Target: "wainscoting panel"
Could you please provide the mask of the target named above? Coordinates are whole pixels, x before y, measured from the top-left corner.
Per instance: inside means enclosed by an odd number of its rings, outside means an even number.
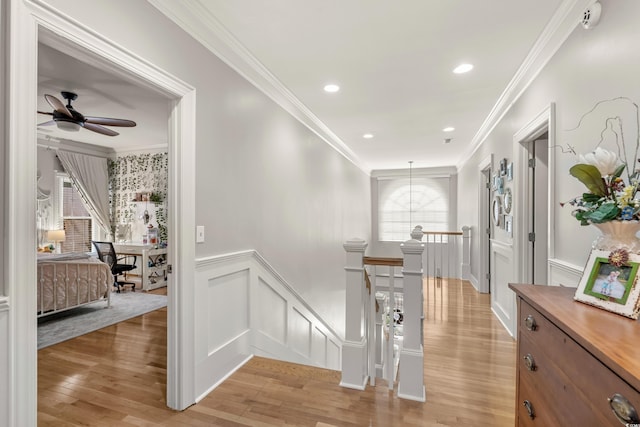
[[[584,267],[574,265],[558,259],[549,259],[549,284],[556,286],[577,287],[583,273]]]
[[[196,358],[196,396],[203,397],[254,355],[337,370],[341,368],[341,348],[343,338],[337,335],[287,282],[254,250],[200,259],[196,263],[195,305]]]
[[[305,357],[310,357],[311,349],[311,341],[312,325],[311,321],[293,307],[292,313],[289,331],[290,331],[291,342],[291,346],[294,351],[296,351]]]
[[[206,324],[208,331],[208,353],[211,354],[222,346],[249,330],[249,315],[248,311],[249,305],[249,270],[245,269],[236,272],[215,278],[209,279],[208,284],[207,296],[208,320]]]
[[[491,240],[491,273],[492,277],[491,302],[492,309],[498,318],[512,336],[515,336],[515,317],[516,313],[515,296],[514,292],[508,288],[508,284],[513,280],[513,250],[512,246],[495,240]]]
[[[312,358],[315,363],[320,366],[327,366],[327,350],[328,352],[327,336],[321,331],[314,326],[312,334],[311,351]]]
[[[287,301],[277,292],[262,279],[258,279],[258,284],[256,290],[256,302],[258,306],[254,313],[255,324],[260,326],[260,331],[280,344],[286,345],[287,336]]]

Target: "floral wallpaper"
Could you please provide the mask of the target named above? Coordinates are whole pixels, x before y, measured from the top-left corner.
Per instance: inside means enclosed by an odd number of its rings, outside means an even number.
[[[166,201],[168,186],[168,153],[150,153],[117,157],[114,161],[109,159],[110,201],[112,224],[112,230],[115,236],[116,226],[120,224],[130,224],[132,228],[132,235],[130,240],[136,241],[141,239],[142,232],[146,227],[144,215],[147,211],[149,215],[148,223],[157,227],[160,242],[167,242],[167,205]],[[141,193],[152,194],[158,198],[160,202],[144,201],[136,201]]]

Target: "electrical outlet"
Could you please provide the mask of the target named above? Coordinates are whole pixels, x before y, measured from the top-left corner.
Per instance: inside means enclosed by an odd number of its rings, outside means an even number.
[[[205,240],[205,230],[204,226],[197,226],[196,229],[196,243],[203,243]]]

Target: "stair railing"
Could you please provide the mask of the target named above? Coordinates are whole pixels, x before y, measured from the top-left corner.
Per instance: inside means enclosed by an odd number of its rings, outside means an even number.
[[[347,278],[346,287],[346,325],[345,342],[342,349],[342,373],[341,386],[362,390],[366,387],[367,379],[372,386],[379,371],[388,382],[389,389],[393,389],[398,373],[400,377],[398,384],[398,397],[420,401],[425,401],[424,376],[424,361],[422,337],[423,302],[422,289],[422,257],[425,245],[416,239],[412,239],[401,244],[403,258],[387,258],[365,257],[364,252],[368,245],[362,240],[353,239],[344,244],[347,261],[345,268]],[[388,268],[389,281],[387,286],[377,285],[376,280],[382,274],[377,274],[376,269],[382,267]],[[396,339],[395,329],[399,319],[393,315],[401,315],[403,332],[397,352],[394,348]],[[403,287],[397,290],[395,286],[395,269],[401,267]],[[395,296],[399,294],[403,300],[397,313],[398,302]],[[371,277],[366,273],[365,264],[371,271]],[[382,287],[384,292],[375,292]]]

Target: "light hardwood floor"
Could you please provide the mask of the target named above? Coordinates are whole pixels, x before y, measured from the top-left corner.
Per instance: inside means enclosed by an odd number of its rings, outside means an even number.
[[[166,308],[39,351],[39,368],[38,425],[43,426],[276,426],[290,425],[323,427],[332,426],[513,426],[515,410],[515,342],[490,312],[488,295],[478,295],[468,283],[459,281],[441,284],[425,283],[425,378],[427,403],[420,403],[395,398],[383,380],[363,392],[339,387],[341,373],[255,357],[199,403],[180,413],[165,408],[166,360]]]

